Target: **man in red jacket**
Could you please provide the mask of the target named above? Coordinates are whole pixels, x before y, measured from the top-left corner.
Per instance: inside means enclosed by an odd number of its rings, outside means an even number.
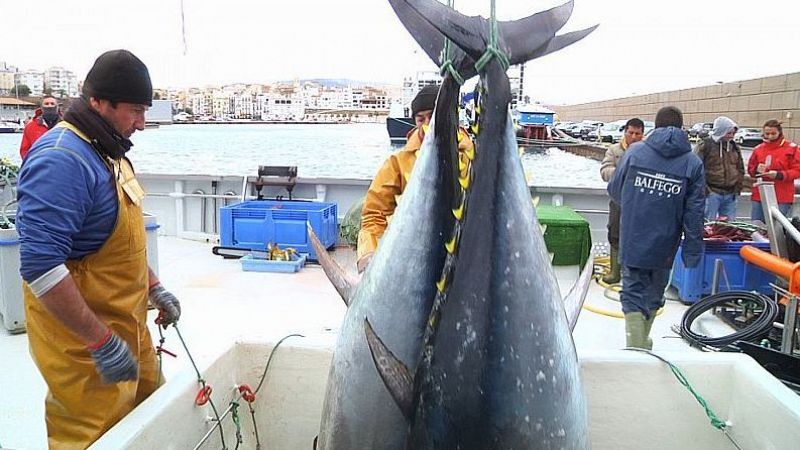
[[[46,95],[43,99],[41,107],[35,111],[34,117],[25,127],[20,148],[20,156],[24,159],[35,141],[60,121],[61,117],[57,101],[53,96]]]
[[[800,155],[797,154],[798,145],[785,139],[782,130],[781,122],[773,119],[767,121],[763,127],[763,136],[764,142],[755,148],[748,162],[748,173],[753,177],[774,183],[779,210],[785,215],[790,213],[794,197],[794,180],[800,177]],[[753,184],[752,193],[752,202],[751,219],[764,222],[765,217],[757,184]]]

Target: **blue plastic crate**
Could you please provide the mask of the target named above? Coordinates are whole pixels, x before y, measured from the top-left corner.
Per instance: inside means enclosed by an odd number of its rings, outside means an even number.
[[[718,286],[718,291],[723,292],[729,290],[754,290],[771,296],[772,290],[769,284],[775,282],[775,276],[743,260],[739,254],[739,250],[746,245],[751,245],[761,250],[769,252],[769,243],[743,242],[723,242],[708,240],[704,240],[703,248],[700,261],[696,268],[686,268],[682,260],[682,254],[683,240],[678,250],[673,266],[670,284],[677,289],[681,300],[686,304],[694,303],[706,296],[711,294],[715,262],[716,259],[721,259],[724,269],[720,274]],[[726,282],[726,275],[730,286]]]
[[[259,200],[244,202],[220,208],[220,240],[222,246],[256,250],[264,250],[270,241],[282,247],[292,247],[300,253],[307,253],[310,260],[317,260],[316,255],[309,240],[306,223],[310,223],[324,247],[329,248],[335,245],[338,236],[337,223],[337,207],[336,203],[297,201],[278,201]]]
[[[274,261],[256,257],[252,255],[246,255],[240,259],[243,271],[269,272],[292,273],[299,271],[305,264],[307,256],[306,254],[301,254],[290,261]]]

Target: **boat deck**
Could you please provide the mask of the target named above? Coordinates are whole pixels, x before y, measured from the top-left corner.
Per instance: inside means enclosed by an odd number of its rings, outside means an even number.
[[[346,309],[319,265],[310,264],[296,274],[243,272],[239,260],[226,260],[212,254],[210,244],[164,236],[158,237],[160,277],[165,286],[181,300],[183,313],[178,327],[194,359],[201,368],[215,359],[237,341],[256,341],[273,342],[290,333],[298,333],[321,337],[332,346]],[[0,354],[4,359],[0,375],[0,448],[17,449],[46,449],[46,437],[43,402],[47,388],[28,354],[26,334],[12,335],[0,327]],[[624,348],[625,344],[623,320],[583,310],[573,334],[578,351]],[[687,306],[669,300],[662,314],[655,322],[651,335],[656,351],[694,351],[670,330],[671,325],[679,322]],[[183,371],[193,371],[175,331],[171,329],[165,332],[166,340],[164,347],[178,354],[177,360],[165,355],[163,370],[167,380]],[[619,311],[619,303],[606,299],[603,288],[593,282],[585,302],[596,308]],[[578,274],[575,266],[556,269],[561,289],[566,294]],[[354,252],[344,247],[332,252],[342,264],[355,270]],[[156,340],[158,335],[153,323],[156,313],[151,310],[149,320],[152,332]],[[708,323],[714,326],[724,326],[710,318]]]

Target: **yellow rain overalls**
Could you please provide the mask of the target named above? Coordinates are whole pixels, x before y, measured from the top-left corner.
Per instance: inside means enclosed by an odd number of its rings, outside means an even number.
[[[106,162],[116,181],[118,215],[114,231],[98,251],[79,260],[66,261],[66,266],[90,309],[116,334],[127,343],[139,365],[139,380],[112,384],[103,384],[90,354],[85,345],[56,318],[51,315],[25,283],[24,296],[30,352],[49,388],[45,403],[48,442],[51,449],[85,449],[158,388],[160,379],[155,351],[146,322],[148,282],[148,267],[146,257],[146,239],[141,206],[144,192],[138,183],[129,162],[123,158],[119,162],[108,159]],[[61,122],[65,126],[88,142],[87,137],[69,123]]]
[[[404,191],[409,180],[428,126],[413,128],[407,135],[407,142],[403,149],[390,155],[374,177],[366,196],[362,213],[362,223],[358,238],[357,253],[358,260],[370,255],[376,250],[379,241],[388,226],[389,219],[396,209],[398,200]],[[461,162],[461,175],[464,176],[468,162],[465,152],[475,149],[465,129],[459,129],[458,138],[458,149]]]

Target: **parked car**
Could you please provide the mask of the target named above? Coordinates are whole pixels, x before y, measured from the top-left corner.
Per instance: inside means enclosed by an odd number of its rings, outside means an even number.
[[[597,125],[589,125],[584,127],[582,134],[582,139],[588,141],[599,141],[599,131],[601,127]]]
[[[581,132],[583,128],[583,124],[575,124],[570,126],[563,130],[565,133],[574,138],[580,138],[581,136]]]
[[[749,147],[755,147],[763,142],[762,130],[757,128],[740,128],[734,136],[734,142],[742,146]]]
[[[598,132],[599,136],[597,140],[604,142],[615,143],[619,142],[624,134],[625,128],[626,120],[621,120],[613,122],[607,123],[600,127]]]
[[[705,123],[701,122],[699,123],[695,123],[688,131],[690,139],[691,138],[705,139],[713,128],[713,123]]]
[[[643,132],[644,136],[650,133],[655,127],[655,123],[652,121],[644,121],[644,125],[645,125]]]
[[[173,116],[173,121],[178,122],[183,122],[190,121],[194,119],[193,115],[190,114],[186,112],[179,112]]]

